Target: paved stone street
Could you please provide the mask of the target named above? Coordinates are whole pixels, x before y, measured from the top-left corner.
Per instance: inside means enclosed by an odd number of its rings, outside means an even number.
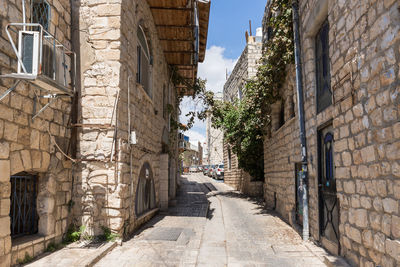
[[[143,227],[131,240],[124,242],[122,246],[116,248],[95,265],[99,267],[121,266],[325,266],[324,261],[326,256],[334,261],[335,257],[330,257],[325,251],[309,242],[303,242],[298,234],[279,218],[266,212],[258,202],[248,199],[237,193],[224,184],[197,173],[188,175],[182,178],[176,206],[171,208],[167,214],[159,214]],[[207,208],[210,204],[208,214]]]

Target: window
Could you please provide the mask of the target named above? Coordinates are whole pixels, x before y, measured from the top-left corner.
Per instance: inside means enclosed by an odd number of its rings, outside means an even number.
[[[285,119],[284,108],[285,104],[284,106],[284,100],[282,100],[280,105],[279,120],[279,125],[278,129],[284,125],[285,123]]]
[[[322,171],[322,175],[325,185],[329,187],[334,181],[334,177],[333,172],[334,169],[333,164],[333,135],[331,132],[327,132],[322,138],[321,142],[322,144],[321,149],[322,147],[321,156],[322,162],[321,167]]]
[[[320,30],[317,34],[315,42],[316,54],[316,84],[317,110],[317,114],[323,110],[332,104],[332,95],[330,85],[330,71],[329,48],[329,25],[328,20],[325,20]]]
[[[29,175],[25,173],[21,173],[13,176],[12,175],[10,181],[11,185],[10,208],[11,230],[11,237],[14,238],[26,235],[34,234],[38,232],[38,217],[36,208],[37,192],[37,176]]]
[[[238,91],[238,99],[241,100],[242,100],[243,96],[243,92],[241,88],[239,88]]]
[[[230,171],[231,167],[231,150],[229,146],[228,148],[228,168]]]
[[[44,29],[44,30],[48,31],[49,30],[50,18],[50,5],[44,0],[32,0],[31,10],[32,14],[32,23],[38,23],[42,25]]]
[[[166,87],[164,83],[163,88],[163,105],[162,103],[163,107],[162,105],[163,111],[163,118],[166,119],[167,117],[167,96]]]
[[[137,35],[139,44],[137,48],[137,82],[141,84],[148,95],[152,98],[151,85],[151,57],[149,48],[146,36],[141,26],[139,26],[137,31]]]
[[[150,164],[146,162],[142,167],[139,176],[139,180],[137,188],[135,206],[136,215],[139,216],[155,208],[156,206],[155,193],[153,175]]]

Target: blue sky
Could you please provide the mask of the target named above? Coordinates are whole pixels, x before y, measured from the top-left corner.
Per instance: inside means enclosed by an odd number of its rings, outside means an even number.
[[[208,40],[207,47],[216,46],[225,47],[224,56],[231,59],[235,59],[239,57],[245,45],[245,31],[249,29],[249,20],[252,20],[252,27],[253,35],[255,35],[255,31],[257,27],[261,27],[261,23],[266,3],[266,0],[211,0],[211,7],[209,25]]]
[[[252,31],[255,36],[257,26],[261,28],[261,23],[265,7],[267,0],[211,0],[211,6],[206,56],[204,62],[199,64],[198,76],[207,80],[207,89],[216,92],[221,92],[226,79],[226,70],[229,74],[241,54],[245,46],[245,33],[249,28],[249,20],[252,20]],[[195,126],[184,134],[190,136],[190,142],[196,145],[198,141],[204,143],[206,134],[205,123],[201,121],[196,121]],[[183,100],[181,106],[182,114],[179,118],[184,124],[186,120],[184,115],[191,110],[202,109],[201,104],[195,102],[188,98]]]

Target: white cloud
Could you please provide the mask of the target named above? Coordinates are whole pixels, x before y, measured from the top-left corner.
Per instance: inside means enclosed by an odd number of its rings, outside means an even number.
[[[230,73],[233,69],[238,59],[233,59],[225,58],[224,55],[225,48],[217,46],[211,46],[206,52],[206,56],[204,62],[199,64],[198,73],[199,77],[207,80],[206,89],[215,92],[223,92],[223,87],[226,81],[226,72]]]
[[[190,143],[197,147],[198,145],[199,140],[201,144],[203,147],[204,145],[205,139],[205,135],[202,133],[192,129],[191,129],[187,131],[186,130],[185,135],[189,136],[189,139]]]
[[[226,72],[230,73],[233,69],[238,59],[231,59],[224,57],[225,48],[217,46],[211,46],[206,52],[205,62],[199,64],[198,73],[198,77],[207,80],[206,89],[214,92],[214,93],[223,91],[223,87],[226,81]],[[191,142],[197,146],[197,141],[204,143],[206,136],[205,122],[197,120],[196,118],[194,127],[186,132],[185,135],[189,136]],[[183,124],[187,123],[187,118],[184,116],[190,111],[199,111],[203,109],[202,104],[190,97],[185,97],[182,102],[180,107],[181,111],[180,120]]]

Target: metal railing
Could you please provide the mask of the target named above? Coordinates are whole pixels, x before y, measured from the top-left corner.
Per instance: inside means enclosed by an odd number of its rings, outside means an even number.
[[[76,55],[73,51],[69,49],[37,23],[11,23],[6,26],[6,32],[14,52],[18,61],[18,69],[17,73],[2,75],[0,77],[5,77],[28,80],[41,88],[53,93],[61,93],[71,95],[75,92]],[[33,45],[32,50],[32,56],[37,52],[37,63],[33,58],[31,64],[37,64],[37,72],[32,72],[33,68],[27,68],[27,63],[31,63],[29,60],[24,59],[24,45],[21,33],[32,34],[39,34],[39,39],[38,52]],[[16,45],[18,43],[18,49]]]

